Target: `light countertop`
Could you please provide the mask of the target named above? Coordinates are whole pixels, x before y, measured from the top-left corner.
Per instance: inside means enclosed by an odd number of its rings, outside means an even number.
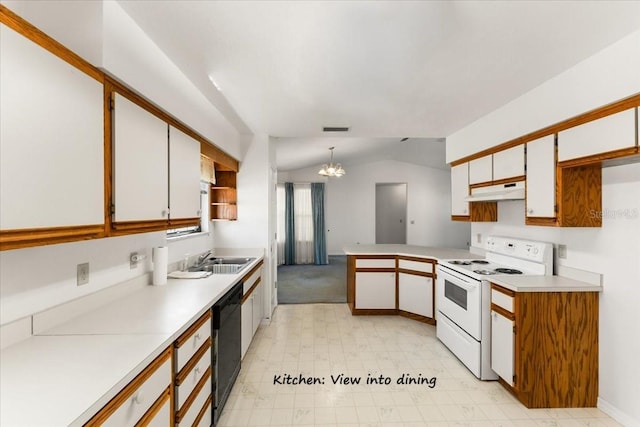
[[[343,249],[346,255],[399,255],[420,257],[439,260],[452,259],[482,259],[484,256],[472,253],[465,249],[444,248],[397,244],[354,244],[350,245],[346,245]]]
[[[560,276],[531,276],[509,275],[494,276],[490,280],[491,282],[516,292],[599,292],[603,290],[602,286],[572,279]]]
[[[257,259],[237,274],[212,275],[202,279],[169,279],[166,286],[146,286],[126,296],[31,337],[0,352],[0,426],[78,426],[86,422],[167,347],[262,259],[262,254],[242,252],[243,256],[253,256]]]

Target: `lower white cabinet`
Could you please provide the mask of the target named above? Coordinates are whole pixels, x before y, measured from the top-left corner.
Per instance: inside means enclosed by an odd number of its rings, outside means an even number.
[[[355,309],[396,309],[396,272],[356,272],[355,305]]]
[[[514,342],[514,330],[515,322],[497,312],[492,310],[491,315],[491,369],[506,382],[513,387],[514,383],[514,359],[515,355]]]
[[[399,286],[398,291],[399,309],[408,312],[431,318],[433,318],[433,279],[422,275],[411,274],[400,272],[398,274]]]
[[[241,357],[244,357],[262,320],[263,314],[263,287],[261,282],[262,266],[262,262],[243,278],[244,284],[244,291],[243,300],[241,308]]]

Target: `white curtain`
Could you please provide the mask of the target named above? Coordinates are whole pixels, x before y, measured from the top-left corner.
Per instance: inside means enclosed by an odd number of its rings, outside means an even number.
[[[296,264],[309,264],[314,263],[313,225],[313,221],[311,197],[311,184],[294,184],[294,206],[295,238]]]
[[[296,255],[295,262],[298,264],[310,264],[314,262],[313,221],[311,197],[311,184],[294,184],[294,211],[295,233],[295,251]],[[284,264],[285,224],[285,192],[284,185],[278,184],[276,193],[277,197],[277,253],[278,265]]]

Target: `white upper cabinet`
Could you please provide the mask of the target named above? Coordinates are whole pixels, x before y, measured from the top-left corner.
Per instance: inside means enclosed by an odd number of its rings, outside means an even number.
[[[157,220],[168,219],[168,124],[117,93],[115,99],[114,124],[113,136],[114,180],[114,195],[115,213],[114,222],[128,221]]]
[[[200,143],[194,139],[175,128],[170,125],[169,132],[169,196],[170,218],[174,219],[183,218],[194,218],[200,216]]]
[[[555,151],[555,135],[550,135],[527,143],[527,149],[526,153],[527,161],[526,184],[526,217],[548,217],[552,218],[556,216],[555,209],[555,178],[556,174]]]
[[[469,203],[463,199],[469,195],[469,164],[467,163],[466,163],[451,167],[451,215],[465,216],[469,216]]]
[[[493,159],[491,154],[486,156],[469,161],[469,184],[475,184],[480,183],[489,182],[493,180]]]
[[[558,133],[558,161],[564,161],[635,146],[636,142],[636,109],[634,108],[577,126]]]
[[[0,25],[0,192],[2,199],[0,206],[0,229],[9,230],[104,224],[104,138],[103,87],[101,83],[4,25]]]
[[[525,167],[524,169],[525,162],[524,145],[519,145],[509,149],[503,150],[493,154],[493,181],[521,176],[525,175]]]

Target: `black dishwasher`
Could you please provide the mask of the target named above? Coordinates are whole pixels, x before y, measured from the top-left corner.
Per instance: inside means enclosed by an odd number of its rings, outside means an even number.
[[[216,337],[212,363],[214,370],[213,392],[214,424],[216,424],[240,370],[241,358],[241,302],[243,291],[243,282],[239,282],[220,299],[213,307],[212,320],[214,332]]]

